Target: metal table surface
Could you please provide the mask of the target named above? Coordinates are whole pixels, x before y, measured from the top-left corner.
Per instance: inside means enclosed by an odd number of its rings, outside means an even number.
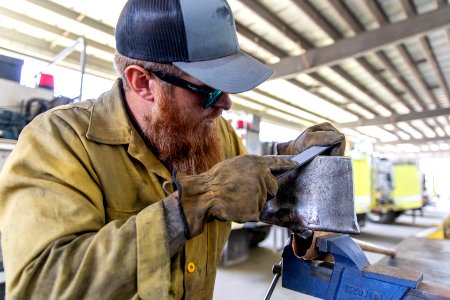
[[[450,288],[450,240],[442,240],[416,237],[412,236],[405,239],[395,247],[397,251],[396,257],[392,259],[387,255],[374,265],[387,265],[415,271],[423,273],[423,281]]]

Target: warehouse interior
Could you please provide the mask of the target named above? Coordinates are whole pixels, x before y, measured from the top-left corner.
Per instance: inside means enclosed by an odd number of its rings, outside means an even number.
[[[383,254],[366,253],[370,263],[388,264],[424,273],[424,280],[449,288],[450,273],[436,271],[450,262],[449,243],[443,237],[442,221],[450,214],[450,191],[446,183],[450,166],[450,0],[228,0],[234,16],[240,49],[274,69],[274,75],[267,81],[251,91],[230,95],[234,106],[223,115],[231,121],[250,152],[257,154],[273,154],[273,144],[291,139],[313,124],[329,122],[345,134],[347,141],[347,156],[353,159],[354,174],[359,171],[360,178],[354,178],[355,202],[362,240],[392,249],[397,249],[398,265]],[[28,85],[30,90],[23,94],[5,95],[0,104],[3,110],[20,110],[26,97],[33,98],[33,84],[37,84],[37,74],[54,72],[54,90],[72,101],[84,100],[102,93],[118,77],[112,65],[115,49],[114,29],[125,0],[108,1],[44,0],[0,1],[0,55],[24,61],[21,85]],[[263,226],[266,234],[256,247],[250,247],[237,232],[235,245],[230,243],[226,250],[233,259],[225,262],[218,270],[214,299],[263,299],[272,281],[272,265],[279,263],[289,231],[279,226]],[[380,205],[373,193],[384,194],[378,181],[391,175],[401,188],[398,192],[391,186],[390,193],[407,193],[412,189],[418,198],[415,204]],[[315,299],[303,293],[283,287],[281,277],[271,299]],[[415,266],[400,257],[418,254],[408,244],[411,238],[429,240],[428,254],[425,243]],[[14,147],[14,142],[4,137],[1,146],[3,160]],[[363,206],[356,203],[357,190],[364,194],[363,188],[368,190]],[[248,231],[247,226],[236,224],[232,232]],[[39,97],[47,97],[47,91],[39,91]],[[443,292],[439,287],[432,291],[438,294]],[[399,180],[407,171],[410,177]],[[68,85],[73,89],[63,95]],[[71,73],[59,73],[63,69]]]

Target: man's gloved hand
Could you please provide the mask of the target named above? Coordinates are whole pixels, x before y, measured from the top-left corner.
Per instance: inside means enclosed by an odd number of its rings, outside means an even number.
[[[264,157],[253,155],[245,155],[226,160],[213,166],[210,170],[198,175],[184,175],[179,173],[176,177],[182,209],[190,232],[186,238],[191,238],[201,233],[205,223],[215,220],[228,221],[243,223],[249,221],[257,221],[261,210],[267,198],[271,198],[277,193],[278,185],[273,174],[282,173],[296,167],[296,162],[277,157]]]
[[[283,155],[296,155],[313,146],[336,145],[331,149],[330,156],[343,156],[345,149],[345,136],[329,123],[325,122],[317,125],[312,126],[308,128],[298,137],[296,139],[289,142],[277,144],[277,148],[278,154]]]

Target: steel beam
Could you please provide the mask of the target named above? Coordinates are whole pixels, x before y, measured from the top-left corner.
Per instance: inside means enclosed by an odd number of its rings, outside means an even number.
[[[303,11],[307,15],[308,15],[312,22],[313,22],[318,26],[330,37],[334,40],[338,40],[342,38],[342,34],[332,25],[330,23],[327,19],[323,17],[317,9],[307,1],[303,0],[294,0],[293,3]]]
[[[341,0],[328,0],[328,2],[343,18],[356,35],[364,31],[364,28],[357,18],[355,18],[355,17],[347,7],[345,3]]]
[[[401,115],[396,114],[388,117],[378,117],[371,119],[360,120],[353,122],[343,123],[337,124],[342,128],[353,128],[363,126],[378,126],[395,123],[401,122],[405,122],[432,117],[445,116],[450,114],[450,108],[442,108],[440,109],[430,110]]]
[[[443,142],[450,142],[450,136],[444,136],[444,137],[424,138],[416,139],[412,139],[404,141],[382,142],[378,142],[375,144],[380,145],[391,145],[406,144],[421,145],[430,143]]]
[[[392,124],[393,127],[394,125],[395,130],[400,131],[406,135],[410,138],[411,138],[411,134],[407,132],[403,129],[401,128],[396,124]],[[400,135],[396,135],[399,136],[399,140],[403,140],[400,137]]]
[[[377,51],[375,54],[377,57],[381,62],[384,68],[388,71],[395,77],[396,77],[400,84],[408,95],[415,100],[422,110],[425,109],[426,105],[425,103],[411,86],[403,77],[399,72],[395,66],[389,59],[386,54],[382,51]]]
[[[316,123],[311,121],[303,120],[295,115],[295,117],[301,121],[305,121],[303,125],[289,121],[285,119],[269,114],[264,111],[257,110],[244,105],[239,104],[235,101],[233,101],[233,97],[241,98],[251,102],[249,98],[242,97],[242,95],[232,95],[232,104],[231,111],[244,111],[248,112],[260,117],[265,120],[289,128],[296,130],[303,131],[307,127],[312,125]]]
[[[248,28],[236,21],[235,23],[237,32],[253,42],[265,50],[281,58],[289,56],[288,55],[288,53],[287,53],[271,43],[265,39],[257,35],[250,30]]]
[[[413,3],[412,5],[411,0],[401,0],[401,3],[405,12],[408,18],[416,14],[415,9],[414,11]]]
[[[408,102],[403,99],[398,91],[396,91],[386,79],[381,76],[380,72],[375,69],[369,62],[366,58],[362,57],[356,59],[361,66],[379,82],[401,103],[411,112],[415,111],[414,107]]]
[[[428,13],[415,16],[407,20],[400,22],[386,25],[376,30],[366,32],[351,38],[340,40],[329,46],[307,50],[304,54],[297,56],[285,58],[278,63],[271,65],[275,72],[272,78],[291,77],[302,72],[311,72],[315,70],[319,67],[334,64],[344,59],[350,58],[361,55],[370,51],[374,51],[392,44],[398,44],[407,39],[424,35],[430,31],[448,27],[450,23],[450,6],[447,6]]]
[[[419,85],[431,101],[435,106],[436,108],[440,108],[440,106],[436,98],[433,93],[432,93],[430,88],[425,81],[425,80],[419,70],[418,70],[405,45],[397,45],[396,48],[402,58],[411,71]],[[427,106],[426,109],[428,108]]]
[[[313,74],[308,74],[309,76],[321,84],[325,86],[333,91],[338,94],[339,94],[347,99],[351,99],[351,101],[359,106],[363,109],[367,111],[376,116],[377,116],[381,115],[369,105],[356,98],[355,98],[344,90],[316,73],[311,73]]]
[[[60,5],[52,1],[46,0],[27,0],[27,1],[46,9],[73,20],[75,20],[90,27],[92,27],[100,31],[110,35],[114,36],[115,34],[114,28],[108,25],[86,16],[72,10],[62,5]]]
[[[43,30],[56,35],[62,36],[73,41],[77,40],[80,36],[74,33],[49,24],[32,18],[8,9],[6,8],[0,7],[0,15],[3,15],[23,23]],[[91,39],[85,38],[88,45],[95,48],[103,51],[107,53],[114,54],[115,48],[106,45],[98,42]]]
[[[244,105],[239,104],[234,101],[232,101],[232,106],[230,110],[231,111],[239,112],[240,111],[244,111],[260,117],[270,122],[284,126],[292,129],[299,130],[295,125],[293,122],[289,122],[281,118],[276,117],[268,114],[262,111],[250,108]]]
[[[426,136],[423,129],[421,128],[420,128],[411,122],[407,123],[407,124],[416,131],[423,137],[425,137]]]
[[[420,40],[420,44],[429,64],[430,64],[434,72],[440,87],[446,96],[448,101],[450,102],[450,94],[449,87],[445,80],[445,76],[442,71],[436,58],[432,50],[432,48],[428,38],[424,37],[423,36]]]
[[[360,118],[364,118],[363,113],[362,115],[359,111],[355,111],[348,108],[348,104],[353,104],[353,102],[348,101],[348,98],[346,103],[341,103],[330,97],[318,91],[317,86],[314,87],[308,86],[303,83],[302,83],[295,79],[289,79],[287,81],[294,85],[298,86],[298,87],[311,93],[322,99],[323,99],[332,104],[346,111],[359,117]],[[325,87],[327,86],[322,86]]]
[[[270,93],[260,89],[261,88],[256,88],[252,90],[252,91],[265,97],[273,99],[281,103],[292,107],[302,111],[315,117],[320,118],[329,122],[336,122],[324,116],[307,109],[295,104],[288,101]]]
[[[271,13],[270,11],[257,1],[251,0],[241,0],[241,2],[256,14],[258,15],[275,28],[279,30],[287,37],[299,45],[303,48],[311,48],[313,45],[294,30],[290,28],[290,26],[276,16]]]
[[[380,7],[378,2],[376,1],[372,1],[368,0],[370,1],[363,1],[368,9],[370,10],[374,17],[377,21],[380,27],[385,25],[388,23],[388,19],[384,12]]]
[[[426,124],[435,132],[436,136],[439,136],[437,128],[443,131],[445,135],[445,129],[443,127],[437,120],[433,119],[427,119],[422,121]],[[434,125],[433,122],[430,121],[434,121]]]
[[[291,112],[283,110],[277,107],[271,105],[265,104],[264,105],[259,102],[251,97],[241,94],[234,95],[238,98],[240,98],[259,105],[264,106],[265,110],[269,110],[270,109],[289,116],[300,120],[303,120],[308,123],[313,124],[317,123],[317,121],[309,119],[305,117],[301,117]],[[264,116],[260,114],[258,114],[262,117]]]
[[[357,88],[358,90],[367,96],[373,101],[381,106],[392,114],[394,114],[395,110],[376,95],[362,84],[360,83],[355,79],[346,71],[340,66],[334,66],[330,68],[340,76]]]

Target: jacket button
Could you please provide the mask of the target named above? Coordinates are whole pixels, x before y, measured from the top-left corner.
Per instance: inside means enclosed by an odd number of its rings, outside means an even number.
[[[187,272],[192,273],[194,272],[196,267],[194,263],[193,262],[189,262],[187,265]]]

